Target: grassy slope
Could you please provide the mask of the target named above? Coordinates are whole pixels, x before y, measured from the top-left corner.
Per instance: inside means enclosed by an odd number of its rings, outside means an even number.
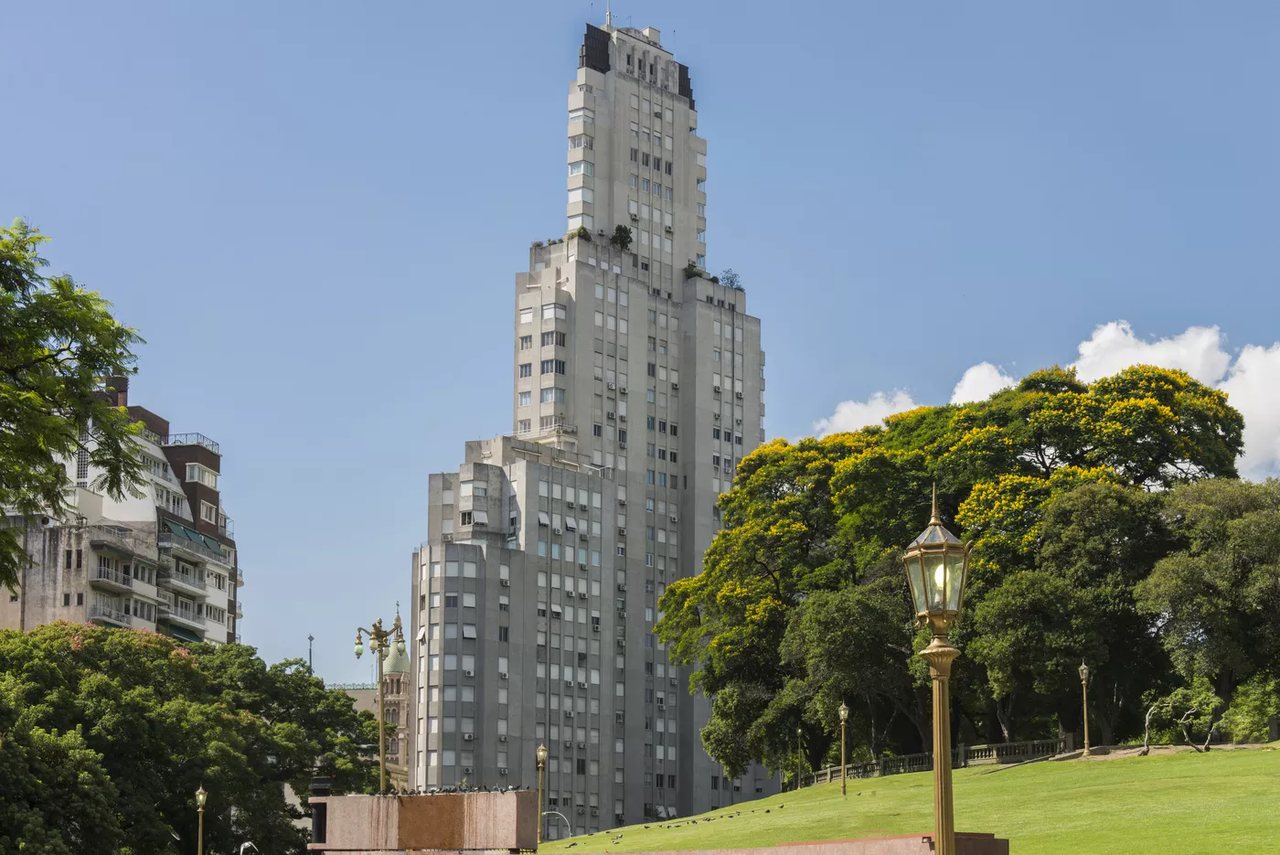
[[[1269,749],[1039,763],[1016,768],[978,767],[955,772],[955,806],[958,830],[994,832],[1010,840],[1013,855],[1039,853],[1067,855],[1182,855],[1239,852],[1280,854],[1280,751]],[[695,819],[651,823],[545,844],[541,851],[581,853],[758,846],[789,842],[878,836],[930,830],[932,823],[932,786],[929,774],[906,774],[879,779],[850,781],[847,798],[841,800],[839,783],[821,785],[708,813]]]

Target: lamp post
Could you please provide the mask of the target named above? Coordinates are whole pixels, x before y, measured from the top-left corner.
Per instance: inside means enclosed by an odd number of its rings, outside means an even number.
[[[801,785],[801,778],[804,761],[802,743],[802,728],[798,726],[796,730],[797,742],[797,761],[795,787],[797,791]]]
[[[406,645],[403,633],[401,620],[398,610],[391,630],[384,630],[381,618],[374,621],[371,629],[357,628],[354,650],[357,660],[362,656],[364,649],[362,633],[368,635],[370,652],[376,655],[378,737],[379,793],[385,793],[387,786],[385,740],[385,701],[384,670],[397,671],[407,671]]]
[[[1082,690],[1083,732],[1083,740],[1084,744],[1083,749],[1082,759],[1090,754],[1088,713],[1087,704],[1087,687],[1089,675],[1089,669],[1083,660],[1078,670],[1081,682]]]
[[[203,855],[203,818],[207,796],[208,795],[201,784],[195,794],[198,816],[197,855]]]
[[[841,787],[842,797],[847,796],[847,770],[846,747],[846,729],[849,710],[846,703],[842,701],[838,711],[840,723],[841,739]]]
[[[538,821],[536,842],[540,845],[542,838],[542,830],[544,811],[544,771],[548,754],[548,750],[545,744],[539,744],[536,750],[537,780],[537,817]]]
[[[929,663],[932,686],[933,712],[933,751],[936,855],[956,855],[951,767],[949,680],[952,663],[960,652],[948,642],[949,629],[960,612],[967,567],[969,548],[943,526],[938,514],[936,484],[933,491],[932,514],[928,527],[910,544],[903,557],[918,626],[929,626],[932,636],[930,643],[919,655]]]

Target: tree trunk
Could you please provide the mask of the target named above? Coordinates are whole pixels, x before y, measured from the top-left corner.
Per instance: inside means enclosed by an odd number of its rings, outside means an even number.
[[[1013,695],[1009,694],[1003,698],[997,699],[995,704],[997,718],[999,722],[1004,742],[1012,742],[1013,725],[1012,718]]]

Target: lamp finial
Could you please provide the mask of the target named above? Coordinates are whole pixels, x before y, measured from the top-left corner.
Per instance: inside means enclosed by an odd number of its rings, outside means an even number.
[[[941,521],[938,512],[937,490],[936,481],[934,481],[932,489],[932,507],[930,525],[941,525]]]

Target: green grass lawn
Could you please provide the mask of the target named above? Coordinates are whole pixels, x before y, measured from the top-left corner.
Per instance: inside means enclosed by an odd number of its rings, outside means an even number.
[[[1011,841],[1012,855],[1175,855],[1280,852],[1280,743],[1269,748],[1078,761],[1044,762],[1013,768],[987,766],[956,770],[954,787],[957,830],[993,832]],[[543,851],[579,853],[764,846],[788,842],[868,837],[926,831],[932,829],[932,778],[927,772],[848,782],[848,796],[842,800],[838,782],[744,803],[691,818],[633,826],[544,844]]]

